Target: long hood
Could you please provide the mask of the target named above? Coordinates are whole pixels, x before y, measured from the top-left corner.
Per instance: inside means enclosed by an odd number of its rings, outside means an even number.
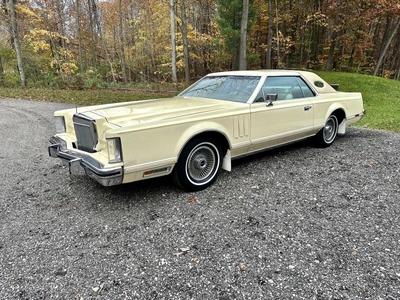
[[[83,113],[105,118],[108,122],[121,127],[148,123],[152,123],[164,120],[172,119],[204,113],[226,109],[235,105],[234,103],[209,99],[199,98],[195,98],[173,97],[175,98],[150,100],[124,103],[113,105],[98,106]]]

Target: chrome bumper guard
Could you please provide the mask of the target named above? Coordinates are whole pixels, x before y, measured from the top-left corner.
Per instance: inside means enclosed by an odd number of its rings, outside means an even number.
[[[118,185],[122,183],[123,171],[122,167],[109,168],[105,168],[104,165],[99,162],[88,155],[83,154],[73,150],[65,149],[60,145],[66,144],[61,138],[57,137],[52,137],[50,140],[50,144],[48,147],[49,156],[52,157],[61,159],[64,165],[68,165],[70,175],[85,175],[85,174],[99,183],[104,186],[109,186]]]

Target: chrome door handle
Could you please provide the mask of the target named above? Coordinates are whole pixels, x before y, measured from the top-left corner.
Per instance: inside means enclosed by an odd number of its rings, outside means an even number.
[[[305,106],[304,109],[304,111],[307,111],[311,109],[313,107],[311,106]]]

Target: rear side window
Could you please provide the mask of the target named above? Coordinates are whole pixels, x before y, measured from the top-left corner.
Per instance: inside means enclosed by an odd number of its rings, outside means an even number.
[[[315,95],[314,93],[309,87],[303,80],[302,78],[298,77],[299,84],[303,93],[304,97],[314,97]]]
[[[256,99],[256,103],[264,100],[267,94],[277,94],[277,100],[288,100],[306,98],[310,97],[314,97],[315,95],[308,85],[304,82],[302,78],[297,76],[271,76],[266,79],[260,92]]]

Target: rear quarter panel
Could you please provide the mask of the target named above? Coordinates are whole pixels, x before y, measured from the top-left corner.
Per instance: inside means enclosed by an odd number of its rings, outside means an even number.
[[[338,109],[342,109],[345,113],[346,118],[350,118],[363,111],[363,104],[362,97],[361,93],[355,92],[336,92],[334,93],[320,94],[312,100],[313,104],[314,114],[314,127],[318,129],[323,127],[327,119],[334,111]]]

